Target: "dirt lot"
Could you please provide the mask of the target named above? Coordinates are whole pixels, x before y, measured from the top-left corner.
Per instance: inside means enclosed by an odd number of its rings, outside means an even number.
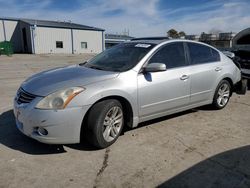
[[[0,56],[0,92],[1,96],[0,111],[0,187],[127,187],[203,187],[223,187],[227,188],[236,187],[250,187],[250,91],[244,96],[238,96],[234,94],[228,106],[220,111],[214,111],[206,107],[196,109],[141,124],[139,128],[131,130],[126,130],[114,145],[107,149],[101,150],[96,150],[86,143],[74,145],[47,145],[39,143],[23,135],[16,129],[12,109],[12,101],[16,91],[23,80],[29,76],[44,69],[81,62],[91,56],[58,56],[46,55],[42,56],[26,55],[15,55],[12,57]]]

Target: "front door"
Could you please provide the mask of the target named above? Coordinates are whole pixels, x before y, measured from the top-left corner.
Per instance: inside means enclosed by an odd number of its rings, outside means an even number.
[[[152,57],[147,63],[162,63],[166,64],[167,70],[162,72],[156,72],[140,73],[138,76],[138,95],[139,111],[139,115],[141,119],[150,119],[150,117],[165,114],[169,111],[181,108],[189,104],[190,92],[190,88],[189,69],[184,51],[184,47],[182,42],[175,42],[166,45],[159,49]]]

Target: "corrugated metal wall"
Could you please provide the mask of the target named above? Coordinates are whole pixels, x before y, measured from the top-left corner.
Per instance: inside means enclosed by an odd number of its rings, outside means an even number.
[[[102,36],[103,32],[99,31],[78,30],[73,30],[73,39],[74,49],[74,53],[78,54],[83,53],[98,53],[102,52],[103,44],[103,40]],[[82,48],[81,44],[82,42],[86,42],[87,44],[87,48]]]
[[[36,27],[33,32],[34,40],[35,52],[36,54],[53,53],[66,53],[68,54],[73,52],[74,54],[87,53],[98,53],[102,52],[103,46],[103,39],[102,34],[104,34],[100,31],[95,31],[68,29],[55,28],[43,27]],[[56,46],[56,42],[58,41],[62,41],[63,43],[63,48],[57,48]],[[82,42],[86,42],[87,44],[87,48],[82,48],[81,44]],[[72,47],[72,38],[73,40],[73,50]]]
[[[0,21],[0,42],[5,40],[4,35],[3,23],[1,19]]]
[[[5,41],[4,30],[5,27],[6,39],[7,41],[11,41],[13,45],[14,52],[20,52],[40,54],[53,53],[71,54],[72,53],[76,54],[85,53],[98,53],[102,52],[103,48],[103,40],[104,40],[102,31],[83,30],[69,29],[59,28],[45,27],[37,26],[39,27],[34,27],[25,22],[21,21],[13,20],[4,20],[4,27],[3,22],[0,18],[0,41]],[[56,47],[56,42],[60,40],[63,44],[63,48]],[[84,48],[81,43],[85,43],[83,42],[87,43],[87,48]]]
[[[36,27],[33,32],[35,48],[35,53],[37,54],[56,53],[72,53],[71,31],[72,30],[68,29],[54,28],[44,27]],[[56,41],[62,41],[63,43],[63,48],[56,48]]]
[[[16,29],[18,29],[17,26],[18,22],[17,21],[13,21],[5,20],[4,22],[6,33],[6,40],[9,41],[10,41],[13,36]]]

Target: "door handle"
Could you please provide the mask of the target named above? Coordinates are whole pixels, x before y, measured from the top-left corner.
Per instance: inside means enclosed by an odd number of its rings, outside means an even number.
[[[216,67],[215,70],[216,71],[218,72],[222,70],[222,68],[220,67]]]
[[[188,79],[190,77],[187,75],[183,75],[180,77],[181,78],[179,79],[184,81]]]

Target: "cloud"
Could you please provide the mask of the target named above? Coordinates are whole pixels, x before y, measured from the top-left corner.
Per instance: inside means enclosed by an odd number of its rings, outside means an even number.
[[[104,28],[108,32],[116,33],[129,28],[131,36],[153,36],[166,35],[167,30],[174,28],[178,30],[182,30],[190,34],[198,34],[203,31],[208,32],[211,30],[234,31],[239,31],[249,26],[250,24],[250,14],[249,12],[250,6],[248,2],[243,0],[228,1],[220,0],[214,0],[192,6],[176,8],[172,8],[159,9],[159,0],[125,0],[121,1],[113,0],[103,0],[83,1],[79,0],[69,2],[75,5],[69,5],[68,10],[64,0],[61,0],[61,4],[55,3],[55,0],[45,0],[41,1],[35,0],[0,0],[0,16],[56,20],[71,20],[78,23]]]
[[[103,15],[108,17],[113,16],[117,16],[122,14],[125,12],[121,9],[113,9],[115,10],[110,10],[103,13]]]
[[[223,32],[232,31],[237,32],[245,28],[249,27],[250,23],[250,16],[249,11],[248,11],[250,7],[249,3],[241,2],[237,2],[239,3],[231,3],[229,6],[229,3],[221,4],[217,9],[213,9],[208,11],[199,12],[187,15],[183,18],[179,19],[177,23],[172,25],[174,27],[181,29],[186,30],[190,33],[199,33],[202,31],[208,32],[212,29],[215,29],[225,31]]]

